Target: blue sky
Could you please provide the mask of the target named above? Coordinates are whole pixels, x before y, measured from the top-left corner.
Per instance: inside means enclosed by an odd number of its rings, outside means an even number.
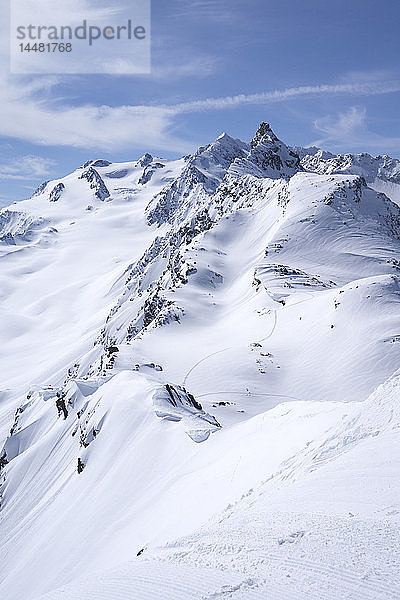
[[[400,3],[396,0],[278,0],[152,0],[152,71],[151,75],[30,76],[10,75],[6,26],[9,22],[6,1],[1,6],[2,40],[0,63],[0,206],[24,198],[43,180],[63,176],[90,158],[102,157],[117,161],[133,160],[147,151],[167,158],[185,154],[217,137],[223,131],[243,139],[250,139],[260,121],[267,120],[281,139],[292,145],[316,144],[331,151],[363,151],[400,157],[400,94],[399,37]],[[96,0],[81,0],[88,5]]]

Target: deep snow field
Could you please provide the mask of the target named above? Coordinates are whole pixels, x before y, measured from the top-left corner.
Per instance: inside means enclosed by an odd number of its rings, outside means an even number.
[[[128,164],[90,161],[63,179],[44,183],[30,199],[0,210],[0,597],[9,600],[250,600],[392,600],[400,598],[400,207],[400,162],[387,156],[333,155],[314,148],[288,148],[264,122],[249,145],[224,134],[192,155],[171,162],[148,155]]]

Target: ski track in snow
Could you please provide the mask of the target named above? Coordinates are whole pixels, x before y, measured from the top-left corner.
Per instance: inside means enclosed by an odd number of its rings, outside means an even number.
[[[171,553],[167,560],[177,562],[239,573],[253,582],[260,599],[263,593],[271,592],[271,598],[294,597],[334,599],[339,598],[389,600],[397,598],[400,591],[397,578],[398,560],[393,553],[397,546],[398,522],[365,522],[354,517],[338,518],[306,514],[297,515],[276,513],[267,516],[250,508],[246,521],[234,521],[231,526],[214,526],[212,530],[203,530],[198,534],[170,545],[166,550]],[[375,553],[382,553],[385,567],[377,567]],[[247,598],[247,592],[242,596],[239,587],[234,593],[240,598]],[[359,547],[354,543],[357,539],[361,542]],[[285,535],[280,535],[282,531],[289,532]]]

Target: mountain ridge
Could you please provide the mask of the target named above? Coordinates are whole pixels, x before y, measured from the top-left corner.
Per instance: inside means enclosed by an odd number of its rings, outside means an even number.
[[[100,600],[105,592],[95,584],[96,573],[104,573],[104,590],[113,582],[119,591],[126,576],[134,589],[143,567],[155,600],[164,596],[154,576],[160,567],[168,578],[177,565],[184,570],[188,588],[198,573],[208,581],[211,597],[256,598],[270,590],[289,597],[329,598],[378,599],[395,598],[400,558],[393,537],[400,512],[395,479],[399,397],[400,223],[396,175],[400,160],[364,155],[333,155],[316,150],[289,148],[264,121],[249,144],[224,134],[189,156],[169,161],[147,154],[128,164],[94,159],[63,178],[42,184],[30,199],[0,210],[0,257],[1,363],[5,366],[0,384],[0,516],[4,561],[0,561],[0,589],[9,599],[74,598],[90,593]],[[371,554],[360,552],[358,537],[377,527],[385,530],[382,541],[375,537],[375,559],[383,553],[374,575]],[[331,548],[329,534],[342,540],[342,548]],[[337,501],[332,497],[331,482],[337,482]],[[336,589],[329,580],[328,570],[337,578]],[[274,559],[278,575],[267,566]],[[195,597],[185,587],[184,600]],[[285,575],[289,564],[294,583]]]

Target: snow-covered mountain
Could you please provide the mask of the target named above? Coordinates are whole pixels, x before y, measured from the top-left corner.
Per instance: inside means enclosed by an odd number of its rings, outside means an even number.
[[[147,154],[132,163],[91,160],[63,179],[43,183],[30,199],[0,210],[1,379],[0,384],[0,591],[8,599],[143,599],[292,598],[374,600],[398,598],[400,490],[399,480],[400,318],[400,161],[385,156],[333,155],[314,148],[289,148],[262,122],[250,145],[224,134],[194,154],[172,162]]]
[[[366,153],[356,154],[341,154],[335,155],[315,147],[303,148],[294,147],[293,151],[297,153],[301,159],[302,166],[308,171],[329,174],[335,173],[348,174],[353,174],[361,176],[365,179],[369,186],[377,191],[385,193],[394,201],[400,205],[400,160],[391,157],[387,155],[374,157]]]

